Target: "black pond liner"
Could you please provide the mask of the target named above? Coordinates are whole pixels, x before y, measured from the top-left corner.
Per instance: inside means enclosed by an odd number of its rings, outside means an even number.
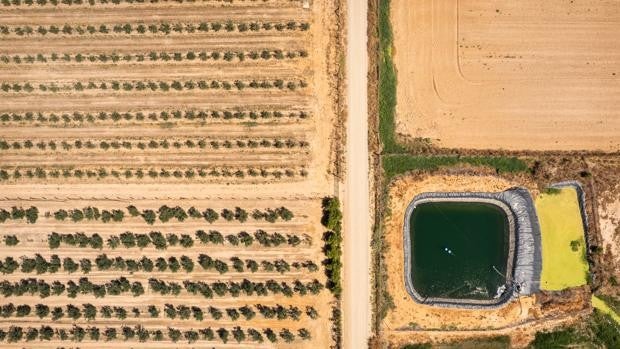
[[[473,192],[430,192],[417,195],[408,206],[405,215],[404,230],[404,280],[407,291],[415,302],[428,305],[457,308],[480,309],[499,308],[517,296],[533,294],[539,291],[540,276],[542,267],[541,240],[539,223],[532,198],[527,189],[516,187],[497,193]],[[417,205],[425,202],[461,202],[484,203],[497,206],[505,212],[508,220],[509,228],[509,239],[508,268],[506,272],[506,290],[499,298],[486,300],[423,297],[414,289],[411,271],[411,239],[409,226],[411,214]]]

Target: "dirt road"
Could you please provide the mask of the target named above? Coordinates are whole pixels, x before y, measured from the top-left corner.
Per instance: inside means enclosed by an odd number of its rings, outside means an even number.
[[[368,68],[367,47],[367,1],[349,0],[347,21],[348,35],[347,69],[348,87],[347,167],[347,174],[345,190],[345,232],[344,261],[343,336],[344,348],[359,349],[367,347],[367,340],[370,334],[371,313],[370,308],[370,240],[369,183],[368,179],[369,169],[368,144],[367,75]]]

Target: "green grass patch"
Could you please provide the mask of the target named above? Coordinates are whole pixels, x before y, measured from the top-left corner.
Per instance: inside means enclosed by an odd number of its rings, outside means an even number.
[[[581,348],[591,348],[591,341],[586,335],[574,328],[569,328],[550,332],[540,332],[535,335],[534,341],[530,344],[529,348],[534,349],[556,349],[572,347],[573,346]]]
[[[546,194],[552,195],[555,194],[559,194],[563,191],[559,188],[547,187],[549,188],[545,188],[543,192]]]
[[[558,193],[542,193],[534,200],[540,224],[542,239],[542,258],[543,262],[541,278],[541,288],[547,290],[560,290],[587,284],[588,266],[586,259],[584,229],[580,211],[577,193],[574,188],[564,188]]]
[[[620,327],[607,315],[595,309],[594,313],[585,321],[575,326],[549,332],[541,332],[537,333],[534,340],[528,348],[533,349],[554,349],[577,348],[620,348]]]
[[[395,153],[404,152],[405,148],[397,142],[395,135],[395,117],[396,97],[397,79],[392,57],[393,35],[390,19],[390,12],[391,0],[379,0],[379,7],[378,21],[379,49],[379,131],[384,153]]]
[[[597,297],[603,301],[618,314],[620,314],[620,298],[618,298],[608,295],[597,295]]]
[[[324,233],[323,240],[325,244],[323,249],[325,253],[326,259],[323,263],[326,270],[326,275],[328,279],[326,287],[331,290],[335,297],[340,298],[342,290],[341,279],[341,273],[342,265],[341,258],[342,252],[341,248],[342,240],[342,214],[340,210],[340,204],[338,198],[325,198],[322,203],[323,213],[321,222],[329,230]]]
[[[444,344],[439,344],[433,345],[429,343],[417,344],[409,344],[400,348],[403,349],[505,349],[510,348],[510,338],[507,336],[494,336],[496,337],[476,338],[455,342]]]
[[[528,166],[524,161],[514,157],[483,157],[467,156],[463,157],[459,156],[421,156],[405,155],[397,155],[385,156],[383,159],[383,168],[387,181],[399,174],[414,170],[435,170],[443,166],[453,166],[459,164],[468,164],[476,166],[485,166],[495,168],[498,173],[515,172],[522,172],[528,170]]]
[[[616,323],[620,325],[620,316],[616,309],[612,308],[611,304],[609,304],[602,298],[592,295],[592,303],[593,307],[597,309],[601,312],[611,317]],[[609,302],[616,306],[620,305],[617,300],[613,300]]]

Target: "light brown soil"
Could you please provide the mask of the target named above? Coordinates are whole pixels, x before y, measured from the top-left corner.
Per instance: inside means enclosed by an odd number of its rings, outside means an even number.
[[[385,341],[392,344],[408,341],[445,341],[458,338],[498,334],[516,334],[520,328],[525,328],[529,332],[555,321],[559,323],[573,319],[573,314],[564,319],[564,315],[587,308],[587,297],[582,297],[579,292],[570,297],[567,304],[553,308],[543,309],[537,296],[523,296],[498,309],[486,310],[471,310],[444,308],[422,305],[414,302],[406,291],[404,280],[403,224],[406,207],[416,195],[425,192],[457,192],[470,191],[499,192],[518,185],[527,187],[535,196],[537,192],[534,182],[517,182],[489,175],[408,175],[397,179],[390,185],[388,194],[389,200],[388,209],[389,215],[386,219],[384,232],[388,250],[385,256],[384,264],[387,269],[387,290],[394,301],[394,308],[388,311],[387,317],[382,322],[380,331]],[[543,318],[550,318],[549,323]]]
[[[620,271],[613,266],[620,266],[620,199],[617,195],[620,188],[616,188],[612,193],[607,193],[610,198],[609,202],[605,202],[603,199],[599,200],[599,221],[600,229],[603,241],[604,250],[612,256],[611,266],[610,270],[615,270],[615,276],[620,278]]]
[[[272,136],[306,139],[310,144],[309,151],[274,153],[271,149],[237,152],[235,156],[219,151],[194,149],[146,154],[139,150],[127,152],[66,154],[59,152],[53,154],[3,153],[2,168],[10,172],[17,166],[48,168],[53,165],[81,168],[128,168],[127,164],[144,164],[174,169],[173,165],[219,167],[227,165],[235,169],[264,168],[299,171],[303,167],[308,174],[307,178],[288,177],[270,178],[276,182],[305,182],[313,190],[321,192],[333,190],[325,175],[332,170],[330,166],[335,105],[333,75],[336,54],[335,45],[325,45],[333,40],[335,19],[324,14],[334,10],[335,5],[317,1],[310,10],[304,10],[298,1],[283,3],[273,0],[260,6],[228,3],[198,2],[192,5],[163,4],[111,7],[107,6],[39,7],[5,7],[0,10],[0,17],[5,25],[63,25],[67,23],[95,24],[100,23],[130,23],[167,21],[184,23],[226,21],[287,22],[291,20],[310,23],[310,31],[297,30],[246,32],[171,33],[167,36],[158,34],[93,36],[86,35],[5,37],[0,52],[11,56],[18,54],[110,53],[186,52],[190,50],[230,50],[234,52],[253,50],[306,50],[309,58],[256,60],[227,62],[223,60],[168,62],[70,63],[0,64],[1,82],[29,82],[37,88],[39,83],[61,84],[74,81],[178,80],[193,81],[217,79],[231,81],[304,79],[310,86],[292,91],[276,89],[232,91],[199,89],[170,92],[93,90],[47,93],[38,91],[14,93],[1,92],[3,100],[2,112],[82,113],[202,109],[207,110],[229,109],[276,110],[305,110],[310,117],[289,122],[259,120],[249,128],[241,123],[253,123],[248,117],[232,126],[230,120],[190,123],[188,128],[175,128],[189,123],[185,120],[168,124],[145,122],[132,127],[125,123],[112,123],[117,127],[109,128],[111,121],[68,125],[80,127],[80,132],[63,132],[57,128],[65,123],[48,124],[8,122],[0,133],[0,138],[31,138],[42,137],[59,141],[69,137],[91,139],[103,136],[114,138],[148,134],[148,138],[161,138],[170,135],[262,138]],[[16,182],[21,183],[29,181],[23,177]]]
[[[396,119],[398,133],[410,138],[427,138],[436,146],[450,148],[524,150],[591,150],[616,151],[620,149],[620,131],[619,102],[616,96],[620,86],[620,50],[614,39],[620,27],[618,7],[612,2],[518,1],[470,1],[394,0],[391,11],[394,34],[394,58],[397,71],[398,87]]]
[[[334,154],[338,140],[336,136],[339,84],[337,73],[341,41],[337,40],[338,1],[314,0],[309,10],[303,9],[300,1],[269,0],[265,1],[210,1],[105,5],[0,7],[0,22],[7,25],[126,23],[243,21],[271,22],[306,21],[311,24],[309,31],[210,32],[206,34],[136,35],[8,36],[1,39],[0,54],[15,55],[98,53],[141,54],[156,52],[218,51],[306,50],[310,56],[292,59],[199,61],[79,63],[54,62],[29,64],[0,63],[0,82],[60,83],[72,81],[176,80],[199,80],[304,79],[309,85],[294,91],[273,89],[215,90],[185,90],[181,92],[69,91],[54,93],[1,93],[0,113],[64,113],[159,112],[164,110],[255,111],[307,112],[308,118],[224,119],[189,120],[185,119],[78,122],[11,121],[1,124],[0,139],[8,141],[76,141],[148,141],[199,139],[223,141],[277,139],[309,142],[307,147],[206,148],[110,149],[16,149],[0,151],[0,168],[11,173],[15,167],[52,169],[57,167],[117,170],[142,166],[173,169],[187,167],[284,170],[288,168],[307,171],[307,176],[282,177],[232,178],[133,179],[22,178],[0,181],[0,208],[37,206],[41,214],[35,225],[11,220],[0,225],[0,237],[13,233],[21,240],[18,246],[11,248],[1,245],[0,258],[56,254],[63,257],[94,259],[100,253],[127,258],[185,256],[196,258],[201,252],[228,262],[233,255],[242,259],[300,261],[311,260],[320,267],[316,272],[292,269],[284,274],[260,270],[255,273],[230,271],[225,274],[203,270],[197,263],[192,273],[99,271],[94,267],[90,273],[25,274],[19,271],[1,278],[12,282],[30,276],[50,282],[76,280],[84,276],[97,283],[123,276],[143,283],[146,293],[141,297],[80,295],[74,300],[61,295],[41,299],[35,295],[6,298],[5,303],[58,306],[90,304],[141,308],[140,318],[86,320],[23,318],[2,318],[0,330],[13,325],[70,328],[74,323],[81,326],[115,327],[141,325],[149,329],[177,328],[182,330],[226,327],[290,329],[308,328],[312,340],[270,343],[236,342],[231,336],[229,343],[199,341],[188,345],[187,340],[140,343],[136,340],[72,343],[68,341],[1,343],[2,348],[114,347],[191,348],[327,348],[332,345],[330,317],[335,298],[325,289],[319,295],[215,297],[208,299],[182,291],[179,297],[157,295],[145,284],[150,276],[181,283],[185,280],[223,281],[248,279],[252,281],[276,280],[285,282],[318,280],[325,285],[321,198],[335,195]],[[104,238],[125,232],[146,233],[151,231],[193,235],[196,230],[217,230],[224,234],[262,230],[310,237],[311,244],[274,247],[196,244],[188,250],[177,245],[161,252],[152,247],[93,250],[67,246],[51,251],[46,244],[48,233],[98,233]],[[240,207],[248,211],[285,206],[296,215],[291,221],[271,223],[249,219],[246,223],[191,219],[148,225],[140,218],[127,218],[121,223],[58,221],[44,214],[62,208],[123,208],[130,204],[155,209],[162,205],[218,209]],[[203,321],[148,317],[146,306],[167,304],[222,308],[262,304],[317,308],[320,317],[314,321],[303,313],[299,321],[263,318],[259,313],[253,320],[212,319],[207,312]]]

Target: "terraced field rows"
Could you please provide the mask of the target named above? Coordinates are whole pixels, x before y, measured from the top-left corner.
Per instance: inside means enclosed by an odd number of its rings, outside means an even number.
[[[119,341],[124,345],[142,341],[221,343],[226,340],[232,343],[301,343],[328,330],[319,319],[327,314],[329,294],[324,288],[325,276],[320,267],[322,257],[322,228],[315,217],[320,217],[320,203],[313,201],[287,201],[280,207],[263,208],[260,201],[248,202],[246,208],[228,208],[229,202],[168,202],[166,208],[155,202],[127,202],[91,200],[87,210],[80,209],[83,202],[32,201],[23,209],[36,207],[37,214],[21,218],[18,201],[3,201],[0,215],[5,247],[0,252],[1,273],[0,292],[11,299],[0,307],[0,334],[4,343],[34,341],[49,337],[62,341],[67,330],[66,341],[96,342],[93,328],[99,329],[99,341]],[[105,212],[122,212],[122,220],[101,221]],[[26,322],[20,338],[16,333],[15,321]],[[156,213],[152,225],[146,219],[150,210]],[[131,335],[128,328],[149,333]],[[77,208],[87,216],[77,216],[72,213]],[[275,216],[261,218],[272,209]],[[105,334],[116,329],[116,338]],[[7,245],[6,236],[14,237],[13,242]],[[182,336],[177,339],[175,330],[181,331]],[[210,207],[216,216],[207,215]],[[177,209],[191,206],[195,210]],[[238,325],[246,336],[240,336]],[[68,212],[67,218],[58,212]],[[86,334],[82,339],[81,328]]]
[[[189,348],[337,348],[339,307],[329,275],[339,268],[339,260],[325,260],[339,256],[337,243],[323,250],[329,235],[321,222],[323,197],[333,196],[339,103],[337,3],[315,0],[310,9],[304,9],[300,0],[108,0],[2,0],[0,8],[0,226],[0,348],[114,347]]]
[[[258,6],[255,2],[135,3],[115,2],[94,4],[67,2],[56,6],[46,2],[29,3],[13,1],[0,8],[2,44],[0,48],[0,94],[5,102],[0,112],[0,139],[11,146],[2,153],[0,180],[11,183],[72,181],[139,181],[156,179],[207,182],[224,179],[235,182],[299,181],[312,174],[314,141],[306,134],[316,128],[317,105],[313,105],[315,63],[312,59],[313,12],[302,9],[300,1],[267,1]],[[193,146],[190,136],[217,136],[219,144],[212,146]],[[56,132],[57,127],[80,128],[79,134]],[[274,138],[296,143],[303,142],[303,148],[283,145]],[[147,145],[164,141],[171,140],[155,150]],[[126,139],[128,134],[141,135],[139,142]],[[38,147],[28,147],[36,134]],[[190,123],[191,130],[176,127]],[[171,132],[183,140],[169,139]],[[260,146],[265,139],[274,146]],[[23,147],[12,146],[21,140]],[[90,144],[100,145],[97,151]],[[151,128],[145,135],[143,127]]]

